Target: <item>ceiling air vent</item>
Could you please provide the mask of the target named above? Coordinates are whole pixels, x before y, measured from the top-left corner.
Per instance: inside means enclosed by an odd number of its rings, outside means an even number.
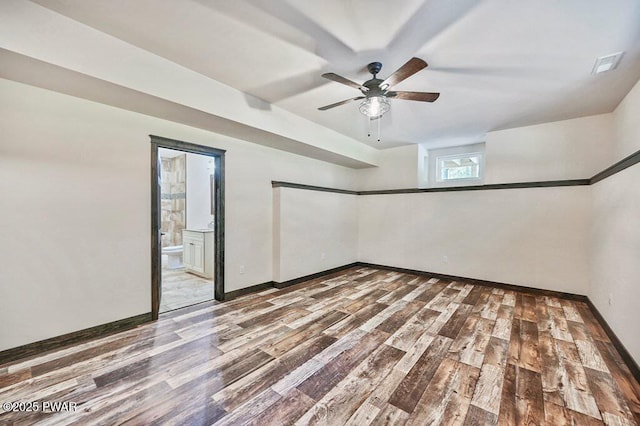
[[[597,74],[609,71],[616,69],[621,59],[625,52],[619,52],[601,57],[599,57],[596,61],[591,74]]]

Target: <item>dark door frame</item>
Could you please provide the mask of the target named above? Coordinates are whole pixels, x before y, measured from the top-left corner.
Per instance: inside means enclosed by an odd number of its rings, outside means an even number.
[[[151,287],[152,313],[153,320],[157,320],[159,315],[161,283],[161,241],[160,237],[161,221],[161,198],[159,158],[158,149],[165,148],[197,154],[205,155],[213,158],[215,163],[214,218],[214,299],[220,301],[224,301],[224,232],[225,226],[224,211],[225,190],[224,186],[225,178],[225,150],[195,144],[153,135],[150,135],[151,143],[151,256],[152,285]]]

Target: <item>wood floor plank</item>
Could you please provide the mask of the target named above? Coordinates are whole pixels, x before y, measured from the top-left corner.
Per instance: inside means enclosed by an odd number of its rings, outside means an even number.
[[[388,293],[384,296],[378,299],[377,303],[392,304],[399,300],[403,300],[406,295],[407,295],[416,289],[416,287],[401,283],[401,285],[396,289]]]
[[[608,414],[620,419],[619,423],[634,423],[634,416],[625,402],[612,377],[609,373],[589,368],[585,366],[585,371],[591,392],[602,415]]]
[[[456,311],[440,330],[438,333],[439,335],[453,339],[455,339],[458,334],[466,321],[472,309],[471,305],[464,304],[460,304]]]
[[[544,402],[543,398],[541,378],[539,373],[524,368],[518,367],[516,371],[516,424],[542,424],[544,421]]]
[[[491,335],[501,339],[509,340],[511,331],[511,327],[513,319],[513,307],[508,305],[502,304],[498,309],[498,311],[494,328]]]
[[[338,383],[356,366],[388,338],[388,334],[373,329],[371,332],[366,334],[354,347],[342,353],[328,363],[317,372],[296,387],[313,399],[318,401]]]
[[[580,357],[580,359],[584,367],[604,372],[608,374],[609,370],[606,365],[603,359],[595,345],[589,340],[575,340],[575,344]]]
[[[379,349],[374,352],[359,365],[348,376],[322,397],[307,413],[298,420],[295,424],[345,424],[352,414],[356,412],[359,407],[378,384],[385,379],[394,366],[404,353],[397,349],[383,344]]]
[[[427,303],[430,302],[440,293],[446,288],[447,282],[437,281],[428,285],[430,286],[414,300],[422,301]]]
[[[565,426],[601,426],[605,424],[602,421],[581,413],[576,412],[563,406],[559,405],[549,401],[545,401],[544,406],[546,423],[550,425]]]
[[[492,336],[489,341],[485,350],[484,363],[498,367],[504,369],[506,365],[509,346],[509,342],[505,340]]]
[[[479,375],[479,369],[445,357],[423,393],[421,398],[406,424],[411,425],[437,424],[445,421],[455,423],[454,418],[461,424],[466,416],[466,412],[470,404],[475,383]]]
[[[397,365],[389,374],[372,392],[367,399],[366,403],[370,406],[374,406],[381,410],[385,408],[390,398],[406,375],[406,373],[398,370]]]
[[[412,413],[415,407],[421,399],[422,395],[444,358],[448,353],[452,340],[443,336],[436,336],[429,347],[429,351],[425,351],[405,377],[391,396],[388,402],[408,413]]]
[[[466,364],[480,368],[482,365],[488,343],[491,338],[491,333],[494,327],[494,321],[480,317],[469,317],[467,321],[461,330],[451,347],[449,356]],[[468,328],[470,324],[473,324],[471,329]],[[478,321],[473,321],[474,318]]]
[[[382,304],[377,304],[376,301],[378,299],[382,296],[386,294],[385,290],[381,289],[377,289],[369,293],[363,297],[357,300],[353,301],[345,306],[340,308],[340,310],[349,314],[352,314],[357,312],[364,308],[373,304],[380,305],[384,306],[386,309],[386,305]]]
[[[482,287],[478,286],[474,286],[467,296],[465,298],[461,303],[466,304],[473,306],[477,304],[479,300],[481,295],[484,294]]]
[[[204,337],[190,342],[183,345],[155,355],[150,356],[139,361],[131,363],[94,377],[94,383],[99,387],[125,379],[129,381],[144,377],[162,369],[166,364],[190,357],[190,351],[205,352],[213,357],[222,353],[216,346],[217,341],[209,336]]]
[[[346,426],[361,426],[368,425],[372,424],[381,410],[380,408],[374,405],[367,401],[366,401],[360,405],[360,407],[353,414],[344,424]]]
[[[534,296],[528,295],[522,295],[522,310],[521,319],[529,322],[536,323],[537,321],[536,306],[537,304]]]
[[[482,367],[478,381],[471,402],[474,406],[494,415],[496,419],[499,413],[502,385],[503,385],[504,369],[490,364],[485,364]]]
[[[256,426],[273,425],[281,425],[290,424],[299,418],[315,405],[315,401],[299,390],[293,388],[284,396],[277,400],[265,410],[250,420],[247,424]]]
[[[345,318],[346,314],[334,311],[325,314],[321,317],[316,319],[313,323],[298,327],[291,332],[284,335],[281,339],[273,341],[266,345],[261,345],[261,349],[274,357],[278,357],[292,350],[315,336],[329,327]]]
[[[364,307],[328,328],[323,332],[326,334],[337,338],[341,338],[360,326],[387,308],[387,305],[376,303],[374,303]],[[344,312],[342,309],[340,312]]]
[[[516,296],[515,292],[511,291],[505,291],[504,297],[503,300],[503,304],[508,306],[515,307],[516,303]]]
[[[26,381],[32,377],[31,370],[30,368],[26,368],[12,373],[7,373],[0,375],[0,389],[9,387],[14,384]]]
[[[491,320],[497,320],[498,311],[502,301],[503,297],[502,295],[498,294],[491,293],[486,301],[481,308],[479,313],[480,317]]]
[[[569,321],[577,322],[579,323],[583,323],[583,320],[579,312],[576,308],[573,302],[566,300],[561,300],[560,302],[563,310],[565,318]]]
[[[566,350],[567,342],[560,341],[556,341],[556,345],[559,355],[559,368],[561,372],[559,390],[564,403],[563,405],[572,410],[588,415],[597,419],[601,418],[596,402],[591,392],[583,366],[579,362],[579,357],[577,362],[573,359],[574,355],[570,352]]]
[[[472,404],[469,408],[466,415],[464,423],[465,426],[488,425],[498,425],[498,416],[495,414],[484,410]]]
[[[406,302],[402,300],[399,300],[382,311],[370,319],[359,327],[360,328],[368,332],[376,328],[390,317],[396,313],[404,310],[407,306],[409,302]]]
[[[546,401],[550,401],[560,406],[564,406],[562,394],[563,379],[564,371],[561,367],[558,354],[554,340],[549,331],[544,331],[539,333],[539,347],[542,367],[541,376],[543,391],[543,396]]]
[[[409,414],[394,406],[389,404],[387,404],[385,408],[379,412],[371,424],[373,426],[404,426],[409,418]]]
[[[525,320],[514,321],[509,350],[509,363],[540,373],[540,357],[538,347],[538,330],[536,324]]]
[[[407,352],[412,348],[420,337],[433,323],[440,314],[439,312],[429,309],[425,307],[412,318],[394,332],[385,343],[404,351]]]
[[[572,321],[567,321],[568,326],[571,334],[574,340],[580,340],[587,341],[592,340],[588,329],[584,323],[579,323]]]
[[[517,379],[516,372],[517,367],[513,364],[507,362],[505,369],[500,405],[500,409],[498,421],[498,425],[516,425],[516,391],[517,387],[516,382]]]
[[[356,267],[281,289],[271,289],[224,302],[208,302],[163,314],[158,322],[0,366],[0,401],[63,400],[78,403],[77,412],[0,412],[0,424],[78,425],[93,424],[252,424],[256,425],[323,424],[337,425],[425,424],[551,424],[555,425],[640,424],[640,387],[586,303],[490,286],[365,267]]]
[[[595,340],[595,344],[608,367],[609,370],[631,411],[633,413],[637,423],[640,424],[640,384],[633,377],[631,373],[627,368],[611,343]]]
[[[271,389],[267,389],[241,406],[238,410],[228,414],[214,423],[206,423],[204,424],[223,425],[244,425],[249,424],[257,417],[279,401],[283,397],[279,394]],[[183,423],[174,423],[178,425]]]
[[[602,328],[593,315],[586,304],[577,302],[575,304],[576,309],[579,313],[585,325],[588,329],[592,339],[601,341],[606,342],[610,342],[610,340],[603,328]]]
[[[443,312],[456,298],[459,292],[455,290],[448,288],[443,289],[443,290],[426,304],[428,308],[436,311]]]
[[[394,313],[377,326],[376,329],[382,331],[391,335],[397,331],[402,326],[422,308],[424,307],[425,303],[417,301],[411,301],[407,302],[403,300],[406,303],[401,310]]]
[[[225,410],[232,411],[247,401],[267,388],[273,385],[286,376],[290,372],[295,370],[302,365],[335,342],[334,338],[327,336],[321,335],[309,340],[295,349],[285,354],[271,364],[266,365],[262,368],[253,372],[237,382],[227,386],[219,392],[213,395],[213,399],[220,402]]]

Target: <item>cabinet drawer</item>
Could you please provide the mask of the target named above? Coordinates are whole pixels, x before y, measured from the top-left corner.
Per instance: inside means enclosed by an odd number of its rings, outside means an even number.
[[[203,242],[204,240],[204,234],[201,232],[188,231],[184,230],[183,233],[183,240],[187,240]]]

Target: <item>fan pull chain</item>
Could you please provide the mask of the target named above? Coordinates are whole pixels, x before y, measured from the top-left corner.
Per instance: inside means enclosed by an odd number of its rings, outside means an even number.
[[[368,117],[368,133],[367,137],[370,137],[371,135],[371,121],[372,121],[371,117]]]
[[[381,119],[381,117],[379,117],[377,121],[378,121],[377,124],[378,137],[377,140],[379,143],[381,140],[381,132],[380,128],[381,124],[380,125]]]

